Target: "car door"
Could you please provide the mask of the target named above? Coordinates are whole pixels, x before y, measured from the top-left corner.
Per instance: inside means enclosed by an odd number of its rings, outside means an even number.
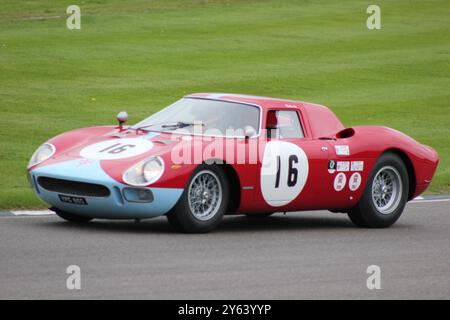
[[[272,109],[267,111],[266,124],[267,139],[261,161],[260,180],[260,193],[262,201],[277,211],[289,211],[322,208],[326,200],[327,189],[323,186],[330,183],[328,174],[329,150],[329,145],[327,141],[313,140],[308,135],[300,110],[292,109]]]

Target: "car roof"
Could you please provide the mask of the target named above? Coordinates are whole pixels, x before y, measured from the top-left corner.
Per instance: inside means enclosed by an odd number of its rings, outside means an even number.
[[[242,94],[224,93],[194,93],[185,97],[200,98],[233,102],[246,103],[251,104],[255,104],[263,108],[279,107],[283,107],[287,104],[290,104],[291,107],[295,106],[300,107],[304,102],[285,99],[281,99],[268,97],[249,95]]]
[[[198,98],[233,102],[250,104],[260,106],[265,111],[272,108],[286,108],[299,109],[307,117],[306,121],[310,131],[311,137],[316,138],[328,136],[336,133],[344,128],[344,126],[333,112],[328,107],[318,104],[300,101],[250,95],[227,93],[195,93],[185,96],[188,98]]]

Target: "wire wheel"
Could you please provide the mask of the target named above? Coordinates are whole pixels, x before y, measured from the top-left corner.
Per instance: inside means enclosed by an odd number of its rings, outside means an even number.
[[[372,184],[372,201],[377,211],[384,215],[390,214],[396,210],[400,202],[402,196],[403,188],[402,181],[398,170],[391,166],[385,166],[379,169],[374,178]]]
[[[215,216],[219,210],[222,200],[222,189],[220,181],[217,175],[213,172],[209,170],[203,170],[198,172],[191,181],[188,191],[188,202],[190,210],[196,219],[203,221],[209,220]]]

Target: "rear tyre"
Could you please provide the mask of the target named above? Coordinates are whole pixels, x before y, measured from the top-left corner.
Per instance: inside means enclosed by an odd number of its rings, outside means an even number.
[[[94,218],[82,216],[70,213],[56,208],[52,208],[51,210],[52,210],[61,218],[67,221],[74,223],[86,223],[92,220]]]
[[[228,206],[229,198],[229,182],[224,171],[220,166],[214,165],[200,165],[194,172],[188,183],[187,187],[184,191],[180,199],[173,209],[166,215],[171,226],[179,232],[188,233],[204,233],[209,232],[216,228],[222,219]]]
[[[409,181],[406,167],[401,158],[392,153],[386,153],[378,158],[372,171],[361,198],[359,202],[354,208],[349,211],[348,216],[355,225],[366,228],[385,228],[390,226],[397,221],[403,211],[407,201],[409,188]]]

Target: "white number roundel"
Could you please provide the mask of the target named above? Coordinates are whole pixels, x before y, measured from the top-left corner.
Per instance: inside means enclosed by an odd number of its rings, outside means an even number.
[[[266,202],[272,206],[277,207],[285,205],[291,202],[300,194],[306,183],[309,170],[308,160],[304,151],[298,146],[290,142],[276,141],[267,142],[264,152],[261,171],[261,186],[262,194]]]
[[[152,149],[153,143],[147,140],[140,138],[128,138],[124,139],[114,139],[101,142],[90,145],[84,148],[80,152],[80,156],[90,159],[107,160],[111,160],[118,159],[127,158],[139,155],[148,151]]]

